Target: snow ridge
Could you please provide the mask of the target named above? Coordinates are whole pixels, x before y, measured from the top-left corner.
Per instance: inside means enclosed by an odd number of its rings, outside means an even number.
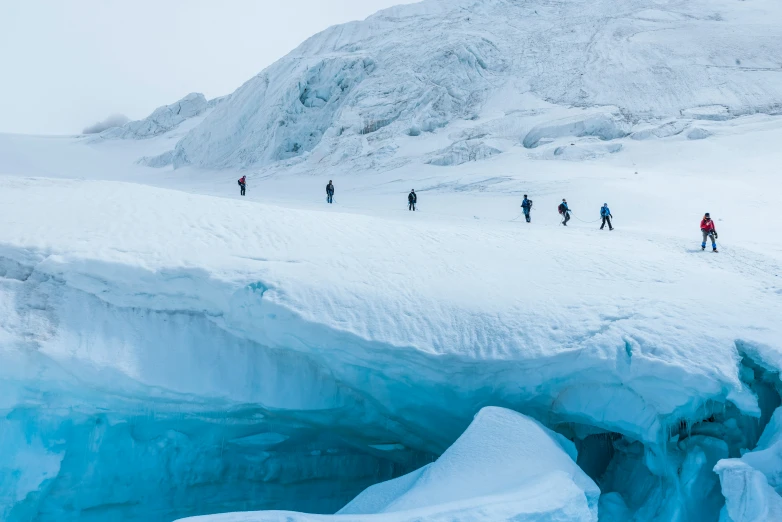
[[[142,139],[154,137],[172,130],[186,120],[201,114],[209,108],[210,104],[202,93],[191,93],[180,100],[172,104],[157,108],[152,114],[143,120],[131,121],[120,127],[115,127],[100,133],[100,138],[111,139]]]

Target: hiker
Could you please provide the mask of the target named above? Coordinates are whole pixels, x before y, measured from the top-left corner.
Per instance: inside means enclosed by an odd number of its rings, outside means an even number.
[[[610,231],[614,229],[611,222],[611,218],[613,218],[607,203],[604,203],[600,210],[600,215],[602,219],[602,223],[599,229],[603,230],[607,222]]]
[[[563,215],[564,219],[561,224],[567,227],[567,223],[570,219],[570,214],[571,210],[568,206],[566,199],[563,198],[562,203],[558,206],[558,210],[561,215]]]
[[[327,201],[329,204],[333,204],[334,186],[331,179],[329,182],[326,188],[327,197]]]
[[[409,210],[411,211],[416,211],[417,196],[414,190],[415,189],[412,189],[408,196]]]
[[[525,193],[521,206],[527,223],[530,223],[531,220],[530,213],[533,203],[531,199],[530,201]]]
[[[712,247],[714,253],[718,252],[716,242],[718,235],[714,223],[710,217],[710,213],[705,213],[704,217],[701,222],[700,226],[702,233],[703,240],[702,241],[702,250],[705,250],[707,243],[707,239],[711,238]]]
[[[241,196],[245,196],[246,186],[246,176],[242,176],[238,181],[238,183],[240,187],[240,194]]]

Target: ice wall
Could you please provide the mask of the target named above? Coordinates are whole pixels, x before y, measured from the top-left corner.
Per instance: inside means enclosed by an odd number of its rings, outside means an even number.
[[[376,410],[305,355],[269,349],[230,334],[199,314],[111,306],[89,294],[68,288],[55,279],[3,258],[0,286],[0,306],[6,313],[2,332],[22,328],[23,337],[0,339],[0,372],[0,519],[10,522],[35,521],[168,521],[188,515],[253,509],[299,509],[316,513],[334,512],[367,486],[412,470],[430,459],[426,453],[401,446],[378,450],[371,446],[398,440]],[[59,349],[81,353],[71,360],[55,355]]]

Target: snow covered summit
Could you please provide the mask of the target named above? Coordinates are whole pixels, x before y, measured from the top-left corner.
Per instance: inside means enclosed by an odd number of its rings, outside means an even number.
[[[263,166],[277,161],[310,156],[313,162],[338,163],[385,148],[385,155],[392,156],[397,138],[430,132],[457,122],[490,118],[451,141],[453,146],[485,151],[485,140],[497,139],[520,143],[532,126],[561,118],[554,107],[599,108],[607,121],[585,133],[607,139],[624,136],[639,121],[662,118],[728,118],[746,114],[780,111],[782,41],[779,37],[780,11],[773,2],[691,1],[599,0],[595,1],[427,0],[383,11],[366,20],[333,27],[312,38],[238,89],[231,99],[178,143],[173,159],[175,166],[191,165],[213,168]]]

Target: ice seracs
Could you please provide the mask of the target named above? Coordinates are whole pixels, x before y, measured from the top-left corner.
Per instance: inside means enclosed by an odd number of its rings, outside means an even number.
[[[782,455],[782,408],[778,408],[774,413],[755,449],[746,453],[740,458],[720,460],[714,470],[720,477],[722,491],[726,501],[721,522],[745,522],[782,520]]]

